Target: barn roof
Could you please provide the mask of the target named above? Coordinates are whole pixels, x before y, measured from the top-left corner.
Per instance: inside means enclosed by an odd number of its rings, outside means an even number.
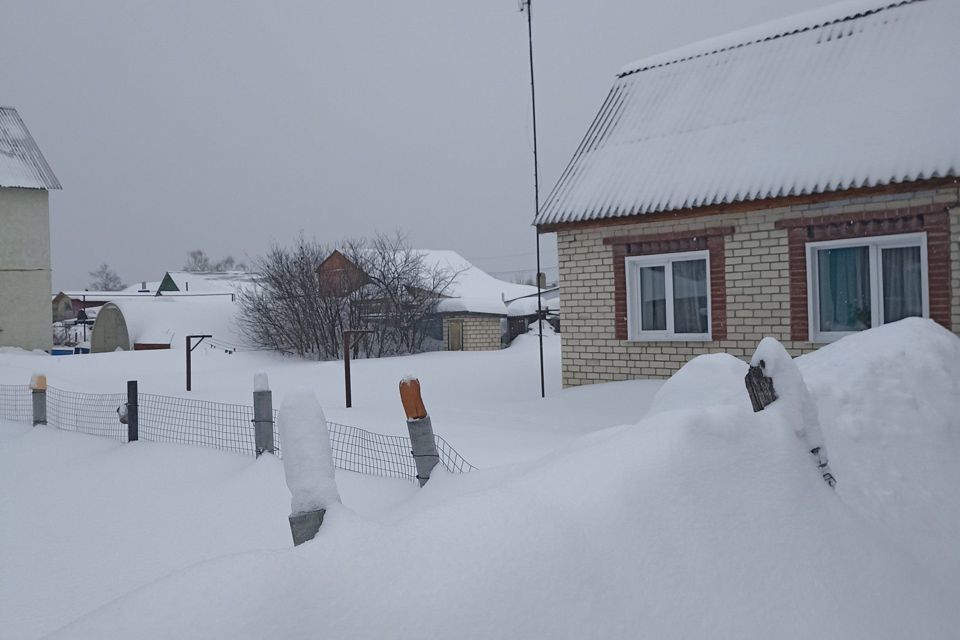
[[[572,159],[536,216],[537,225],[586,221],[785,196],[810,194],[956,175],[960,166],[960,129],[955,125],[960,108],[960,85],[954,76],[960,53],[960,3],[955,0],[856,0],[772,22],[638,61],[623,69]]]
[[[32,136],[14,107],[0,107],[0,187],[13,187],[54,190],[62,187],[44,158]]]

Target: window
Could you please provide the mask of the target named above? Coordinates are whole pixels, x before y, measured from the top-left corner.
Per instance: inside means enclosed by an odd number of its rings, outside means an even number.
[[[913,316],[929,317],[926,233],[907,234],[807,243],[807,267],[809,299],[810,336],[813,341],[828,342],[848,334]]]
[[[628,328],[629,340],[710,340],[709,251],[690,252],[625,258],[627,286]]]

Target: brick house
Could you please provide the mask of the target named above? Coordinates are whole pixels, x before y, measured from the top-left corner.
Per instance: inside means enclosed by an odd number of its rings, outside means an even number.
[[[613,380],[669,376],[696,354],[723,351],[747,358],[763,336],[776,336],[795,356],[851,333],[910,316],[927,317],[954,331],[960,330],[960,187],[956,178],[960,161],[960,94],[954,68],[960,49],[953,27],[960,24],[960,4],[954,0],[877,1],[841,4],[710,40],[624,67],[575,154],[534,221],[540,233],[556,233],[564,308],[563,381],[566,386]]]
[[[440,270],[456,276],[439,298],[436,313],[429,320],[429,335],[436,340],[436,347],[443,350],[466,351],[495,350],[502,348],[507,332],[507,319],[509,314],[506,302],[536,293],[536,287],[499,280],[481,270],[454,251],[444,250],[414,250],[417,257],[428,271]],[[327,293],[339,293],[352,291],[369,283],[371,277],[339,251],[335,250],[318,267],[318,279],[322,290]],[[376,314],[379,300],[364,301],[372,316]]]

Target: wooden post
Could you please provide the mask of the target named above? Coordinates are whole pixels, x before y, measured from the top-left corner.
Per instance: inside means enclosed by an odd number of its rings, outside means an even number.
[[[127,381],[127,415],[128,443],[139,440],[138,407],[138,384],[136,380]]]
[[[350,359],[351,337],[356,334],[361,335],[372,333],[372,330],[362,330],[352,329],[343,331],[343,352],[345,385],[345,404],[346,408],[352,408],[352,388],[350,368]]]
[[[432,470],[439,462],[439,457],[431,421],[424,405],[421,394],[419,380],[415,378],[405,378],[400,383],[400,395],[407,419],[408,432],[410,437],[412,449],[411,453],[414,458],[417,472],[417,478],[421,487],[429,480]]]

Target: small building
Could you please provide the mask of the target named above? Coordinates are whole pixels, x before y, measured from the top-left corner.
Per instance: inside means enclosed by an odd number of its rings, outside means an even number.
[[[244,271],[204,272],[168,271],[164,276],[155,290],[158,295],[175,293],[184,294],[207,295],[232,295],[237,293],[240,289],[251,286],[256,283],[256,274]]]
[[[133,350],[184,349],[186,335],[212,335],[215,339],[210,343],[217,344],[226,349],[245,344],[237,323],[239,305],[226,296],[148,296],[150,297],[119,298],[104,304],[97,315],[90,338],[90,349],[92,353]]]
[[[49,203],[49,190],[59,190],[61,186],[16,110],[10,107],[0,107],[0,345],[47,350],[52,349],[51,312],[50,302],[51,282]]]
[[[539,233],[557,233],[560,284],[564,302],[563,383],[569,386],[612,380],[669,376],[694,356],[719,350],[747,358],[764,336],[776,337],[796,356],[846,335],[914,315],[929,318],[954,331],[960,330],[960,209],[957,178],[960,167],[960,92],[954,63],[960,58],[960,3],[955,0],[877,0],[835,5],[644,59],[621,70],[593,123],[535,219]]]

